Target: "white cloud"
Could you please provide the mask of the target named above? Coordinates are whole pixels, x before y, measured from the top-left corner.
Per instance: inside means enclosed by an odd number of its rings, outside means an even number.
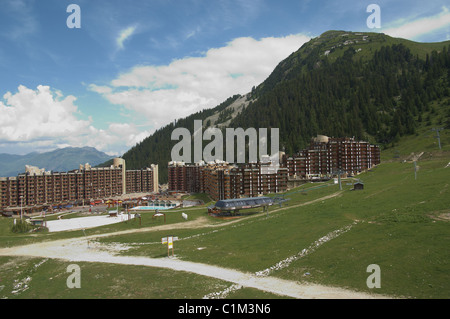
[[[189,39],[193,37],[197,34],[201,32],[201,27],[199,26],[198,25],[195,29],[186,34],[185,39],[185,40]]]
[[[36,90],[32,90],[20,84],[17,93],[13,94],[10,91],[3,96],[5,103],[0,100],[0,139],[11,141],[27,141],[44,138],[51,138],[65,135],[69,135],[79,132],[85,131],[89,124],[89,121],[78,120],[75,115],[78,108],[74,105],[75,97],[71,96],[63,97],[61,92],[57,91],[51,91],[50,87],[39,85]]]
[[[135,26],[131,26],[127,28],[120,31],[119,35],[116,40],[117,46],[121,49],[125,48],[124,47],[123,42],[132,36],[136,29],[136,27]]]
[[[144,139],[150,132],[146,131],[142,132],[133,124],[110,123],[106,130],[95,128],[92,124],[92,119],[86,120],[80,120],[77,116],[80,112],[75,104],[76,98],[71,95],[65,97],[62,92],[52,89],[48,86],[39,85],[35,91],[20,84],[16,93],[7,92],[0,101],[0,149],[15,149],[17,153],[36,151],[46,151],[62,147],[71,146],[76,147],[91,146],[108,153],[118,155]]]
[[[125,145],[128,147],[132,147],[150,135],[149,131],[140,132],[137,127],[133,124],[125,123],[113,123],[109,125],[108,130],[110,134],[115,136],[124,138]]]
[[[89,127],[89,131],[85,134],[75,135],[67,139],[67,141],[70,145],[79,147],[86,146],[94,147],[111,155],[121,155],[130,148],[140,142],[145,138],[150,135],[150,131],[145,131],[141,132],[136,125],[125,123],[110,123],[107,129],[98,129],[92,126]]]
[[[176,119],[206,108],[214,107],[236,93],[243,94],[249,92],[252,86],[260,84],[268,76],[279,62],[301,46],[309,38],[302,35],[292,35],[281,38],[265,38],[258,40],[249,37],[235,39],[222,48],[210,49],[199,57],[187,57],[162,66],[137,66],[127,73],[120,75],[107,86],[90,85],[89,89],[103,96],[112,103],[124,106],[125,110],[131,110],[131,116],[138,116],[141,123],[146,119],[149,125],[144,130],[135,123],[109,123],[106,128],[96,128],[91,117],[80,118],[81,113],[76,104],[76,96],[65,94],[48,86],[40,85],[34,90],[20,84],[16,92],[7,92],[0,100],[0,151],[17,149],[17,153],[36,151],[45,151],[70,145],[76,147],[91,146],[110,154],[120,155],[131,147],[140,142],[156,129]],[[123,40],[130,36],[133,32],[124,34]]]
[[[417,19],[413,21],[409,21],[404,19],[399,20],[396,24],[400,25],[381,30],[385,33],[393,37],[399,37],[413,40],[421,36],[441,29],[447,26],[450,26],[450,12],[446,7],[442,7],[442,12],[434,16]]]
[[[291,35],[278,38],[270,37],[257,40],[249,37],[237,38],[223,47],[210,49],[202,57],[188,57],[174,61],[168,65],[158,66],[136,66],[130,72],[120,75],[107,86],[99,86],[92,84],[89,89],[103,95],[110,103],[122,105],[147,119],[151,125],[157,128],[178,118],[184,117],[202,109],[216,106],[232,95],[248,93],[254,85],[258,85],[267,78],[280,61],[296,50],[310,38],[304,35]]]

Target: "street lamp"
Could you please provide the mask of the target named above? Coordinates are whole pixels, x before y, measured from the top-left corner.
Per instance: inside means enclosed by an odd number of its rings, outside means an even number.
[[[22,205],[23,199],[23,195],[20,196],[21,200],[21,209],[20,218],[22,222],[22,213],[23,215],[22,211],[22,207],[23,203]]]

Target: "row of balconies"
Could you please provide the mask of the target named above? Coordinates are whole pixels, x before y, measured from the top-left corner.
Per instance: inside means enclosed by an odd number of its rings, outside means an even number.
[[[86,187],[84,192],[78,188],[74,187],[67,189],[62,189],[46,188],[45,192],[41,187],[39,190],[32,188],[26,191],[22,190],[19,192],[10,193],[10,196],[2,200],[2,206],[8,206],[17,205],[18,198],[23,197],[22,204],[27,205],[40,204],[48,202],[54,202],[64,200],[81,199],[85,198],[87,199],[100,196],[109,196],[114,193],[121,193],[121,187],[110,187],[101,189],[95,196],[91,196],[97,192],[91,191],[95,188]]]

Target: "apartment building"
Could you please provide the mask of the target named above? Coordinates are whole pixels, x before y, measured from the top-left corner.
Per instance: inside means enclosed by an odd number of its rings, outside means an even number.
[[[287,189],[287,168],[282,167],[272,168],[270,162],[259,161],[255,163],[248,163],[234,167],[230,173],[230,198],[247,197],[255,197],[271,193],[276,193],[285,192]]]
[[[264,194],[286,192],[288,185],[288,179],[313,180],[317,178],[326,178],[335,175],[338,170],[343,171],[347,175],[355,175],[367,170],[380,163],[380,148],[365,141],[359,141],[353,138],[335,138],[319,135],[311,140],[310,146],[293,156],[288,157],[282,154],[279,167],[273,168],[269,160],[263,157],[261,161],[254,163],[249,163],[238,165],[231,165],[222,161],[217,161],[209,163],[200,162],[195,164],[186,164],[182,162],[170,162],[168,167],[169,183],[169,191],[192,193],[207,193],[215,200],[230,199],[244,197],[256,197]]]
[[[147,192],[151,190],[156,193],[160,191],[159,190],[158,165],[152,164],[150,168],[148,168],[137,170],[126,170],[126,194],[132,193],[136,193]]]
[[[26,172],[14,177],[0,177],[0,208],[24,206],[31,207],[38,205],[49,205],[67,203],[77,203],[137,192],[146,192],[150,193],[159,191],[158,176],[158,165],[152,165],[148,168],[137,170],[126,170],[124,160],[120,158],[115,158],[112,167],[102,168],[93,168],[88,164],[80,165],[79,169],[68,172],[50,172],[30,166],[26,166]]]
[[[169,191],[184,193],[204,193],[206,188],[205,183],[207,170],[214,168],[225,168],[228,164],[228,163],[216,161],[216,162],[207,164],[202,161],[191,165],[181,162],[169,162],[168,169],[168,187]]]
[[[213,200],[230,199],[244,197],[254,197],[270,193],[276,193],[286,191],[287,187],[287,177],[288,173],[286,168],[280,168],[271,171],[269,168],[271,162],[264,162],[250,163],[239,165],[230,165],[229,163],[221,161],[207,163],[201,162],[194,164],[188,164],[177,162],[170,162],[168,166],[169,172],[169,191],[177,192],[198,193],[208,193]]]
[[[316,177],[322,177],[334,175],[339,169],[349,175],[356,175],[371,168],[380,163],[380,150],[378,146],[369,143],[365,141],[359,141],[354,138],[331,138],[320,135],[312,139],[309,147],[299,152],[295,156],[287,157],[283,160],[283,165],[287,168],[289,177],[294,177],[300,179],[312,179]]]

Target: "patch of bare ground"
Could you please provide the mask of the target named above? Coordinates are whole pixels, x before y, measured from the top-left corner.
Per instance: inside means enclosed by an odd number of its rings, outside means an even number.
[[[428,215],[431,218],[435,220],[448,222],[449,220],[450,222],[450,209],[446,210],[440,211],[437,211],[432,213]]]

